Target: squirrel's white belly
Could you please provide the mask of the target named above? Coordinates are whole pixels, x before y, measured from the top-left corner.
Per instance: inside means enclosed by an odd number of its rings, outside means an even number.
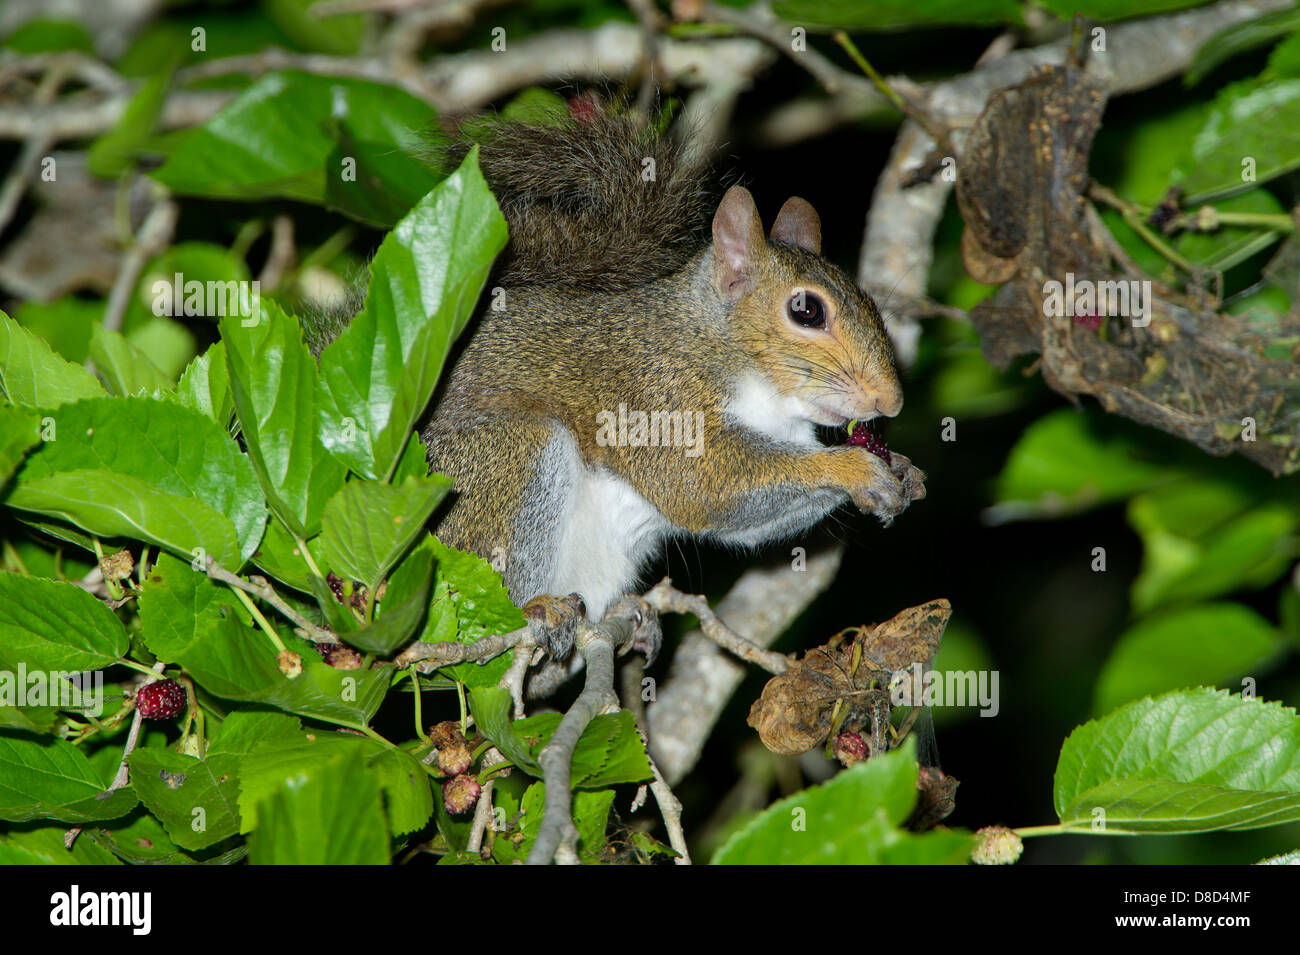
[[[543,590],[554,594],[581,593],[586,604],[589,618],[599,620],[611,602],[634,588],[645,564],[654,554],[671,528],[665,518],[625,480],[606,471],[592,469],[579,463],[569,511],[562,531],[551,584]]]

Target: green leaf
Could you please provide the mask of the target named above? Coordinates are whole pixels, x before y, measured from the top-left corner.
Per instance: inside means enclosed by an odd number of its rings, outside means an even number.
[[[0,865],[117,865],[121,864],[110,852],[84,836],[78,838],[70,850],[63,842],[67,830],[62,827],[43,827],[35,829],[14,831],[0,836]]]
[[[1300,167],[1300,78],[1261,84],[1253,79],[1224,87],[1212,105],[1204,125],[1191,144],[1189,154],[1174,174],[1174,182],[1184,190],[1186,204],[1196,204],[1215,197],[1243,192]]]
[[[1118,834],[1144,832],[1177,833],[1252,828],[1300,820],[1300,722],[1292,709],[1201,687],[1141,700],[1075,729],[1063,746],[1055,775],[1054,804],[1062,825],[1071,830]],[[1103,827],[1093,828],[1094,819],[1104,819]]]
[[[1234,24],[1215,34],[1198,49],[1184,77],[1184,84],[1189,87],[1195,85],[1226,61],[1253,48],[1272,42],[1300,27],[1300,10],[1292,8],[1272,12]]]
[[[587,727],[574,750],[571,773],[572,788],[600,789],[619,784],[645,781],[653,776],[643,744],[635,727],[635,720],[629,711],[623,710],[616,713],[597,716]],[[537,755],[558,727],[562,716],[555,713],[545,713],[515,721],[510,719],[511,701],[507,690],[479,686],[471,689],[471,710],[481,731],[512,763],[531,775],[542,776]]]
[[[338,145],[327,160],[326,201],[332,207],[359,221],[383,228],[390,228],[412,209],[421,198],[437,185],[441,178],[427,162],[410,152],[395,148],[391,139],[374,142],[358,136],[348,122],[338,121],[334,132]]]
[[[27,21],[8,34],[0,45],[20,53],[29,54],[51,52],[77,51],[94,55],[94,44],[84,27],[75,22],[53,19],[40,18]]]
[[[315,535],[325,503],[343,484],[346,469],[326,451],[316,434],[316,363],[302,341],[298,323],[273,302],[262,302],[257,323],[250,327],[236,317],[221,320],[231,394],[251,461],[273,512],[299,538]]]
[[[46,818],[72,823],[83,823],[118,818],[128,813],[137,803],[136,794],[128,787],[104,797],[107,784],[78,748],[62,739],[34,740],[24,735],[2,734],[0,738],[0,819],[17,822]]]
[[[86,167],[94,175],[104,178],[116,178],[129,168],[138,152],[144,147],[162,110],[170,84],[170,72],[163,72],[146,77],[131,97],[115,124],[91,143],[86,156]]]
[[[335,573],[364,583],[373,590],[422,531],[433,510],[451,487],[451,481],[439,474],[423,478],[411,477],[396,486],[359,481],[350,482],[331,498],[325,506],[322,521],[321,546],[324,557]]]
[[[150,326],[162,321],[176,325],[175,319],[195,318],[214,320],[226,316],[251,317],[259,286],[253,283],[246,262],[224,246],[209,242],[189,241],[172,245],[145,264],[123,319],[123,331],[132,340]]]
[[[0,572],[0,670],[15,670],[20,662],[30,670],[81,672],[106,667],[124,657],[129,647],[129,639],[121,622],[105,604],[75,584]]]
[[[38,408],[53,408],[65,403],[103,395],[104,390],[96,378],[84,368],[66,361],[53,352],[44,341],[0,312],[0,392],[13,403]]]
[[[148,395],[156,390],[169,390],[173,384],[146,356],[136,349],[120,334],[96,325],[92,331],[90,355],[112,394],[121,396],[140,394]]]
[[[389,580],[377,620],[369,626],[349,632],[345,635],[348,643],[363,650],[386,657],[409,641],[424,620],[429,606],[429,595],[433,580],[433,556],[431,547],[421,546],[400,563]]]
[[[429,402],[451,345],[467,323],[493,260],[507,239],[504,220],[478,169],[476,151],[472,151],[456,172],[425,197],[387,236],[370,266],[371,276],[364,307],[343,333],[321,353],[321,437],[326,447],[358,474],[373,479],[388,479],[407,445],[411,430]]]
[[[1020,5],[1012,0],[932,0],[924,4],[900,0],[777,0],[772,6],[776,15],[786,22],[810,29],[864,31],[890,31],[951,25],[972,26],[1022,23]]]
[[[107,301],[82,299],[73,295],[68,295],[48,303],[29,301],[19,303],[12,317],[21,325],[45,340],[56,353],[74,364],[81,365],[89,356],[89,344],[94,327],[102,323]]]
[[[336,143],[330,131],[334,121],[345,120],[352,135],[370,143],[388,143],[393,150],[417,155],[420,131],[432,126],[437,116],[429,106],[399,88],[367,81],[289,71],[269,74],[256,81],[181,144],[153,176],[178,193],[241,199],[284,197],[316,203],[325,202],[327,177],[343,176],[345,169],[327,165]]]
[[[166,316],[153,316],[131,329],[125,336],[128,343],[137,351],[147,356],[149,361],[161,372],[168,385],[168,390],[172,390],[175,383],[190,361],[197,355],[198,347],[196,338],[181,322]]]
[[[437,562],[432,602],[424,630],[418,639],[427,642],[453,640],[469,645],[485,636],[508,633],[525,626],[524,616],[511,600],[499,572],[487,561],[475,554],[450,547],[433,538],[430,543]],[[442,668],[440,672],[470,687],[495,686],[507,670],[513,657],[513,650],[481,666],[473,661]]]
[[[197,860],[181,850],[172,840],[161,823],[149,812],[139,810],[131,817],[115,822],[111,828],[88,828],[77,839],[77,846],[87,841],[101,851],[125,862],[137,865],[197,865]],[[219,856],[215,864],[226,860]],[[233,857],[227,861],[237,861]],[[241,846],[236,853],[243,851]]]
[[[308,51],[319,52],[343,56],[357,53],[366,33],[367,19],[359,14],[324,17],[314,14],[310,9],[321,0],[265,0],[265,10],[270,19],[294,41],[295,47]]]
[[[390,749],[377,741],[334,733],[300,733],[255,745],[242,768],[240,803],[245,832],[259,826],[259,810],[265,800],[290,779],[309,774],[317,767],[337,760],[347,753],[357,752],[364,756],[368,773],[379,783],[387,810],[391,835],[399,835],[422,828],[433,812],[433,802],[427,773],[411,755],[401,750]]]
[[[333,759],[321,761],[285,777],[282,785],[258,807],[259,826],[249,835],[249,862],[266,865],[381,865],[389,863],[388,835],[384,820],[378,782],[366,770],[363,754],[355,750],[343,750]]]
[[[229,518],[200,501],[163,492],[152,486],[127,475],[104,470],[71,470],[42,476],[24,477],[6,500],[12,507],[65,520],[99,537],[120,537],[144,541],[178,554],[204,552],[225,565],[237,566],[242,562],[234,527]]]
[[[1112,21],[1191,8],[1204,4],[1206,0],[1039,0],[1042,6],[1068,22],[1077,14],[1094,21]]]
[[[234,406],[230,389],[224,344],[216,341],[204,354],[197,357],[189,364],[181,376],[176,388],[176,395],[180,403],[207,416],[224,428],[230,420]]]
[[[1144,460],[1132,443],[1120,437],[1106,438],[1093,428],[1089,417],[1069,408],[1047,414],[1029,426],[1012,450],[998,479],[995,504],[989,515],[996,521],[1068,515],[1124,498],[1177,476],[1177,472],[1166,466]]]
[[[236,757],[210,754],[206,759],[160,749],[138,749],[129,756],[133,784],[143,803],[163,824],[172,840],[186,849],[202,849],[239,833],[238,798],[239,761]]]
[[[29,449],[39,442],[40,418],[35,414],[10,406],[0,406],[0,489],[2,489]]]
[[[731,837],[714,855],[713,864],[894,864],[914,861],[923,856],[927,861],[960,864],[968,861],[971,844],[970,836],[956,832],[938,832],[916,835],[900,829],[916,803],[916,768],[914,747],[910,742],[902,748],[865,761],[836,775],[827,783],[810,788],[772,805]]]
[[[297,543],[284,527],[276,521],[268,525],[267,531],[253,559],[256,566],[283,583],[305,593],[313,593],[312,578],[308,565],[301,554]],[[318,567],[324,564],[317,536],[307,542],[307,547]],[[335,600],[331,593],[330,600]]]
[[[276,653],[264,634],[245,623],[229,592],[181,562],[164,556],[148,575],[140,601],[141,628],[147,647],[161,659],[181,664],[206,691],[226,699],[261,704],[359,729],[364,727],[380,705],[389,685],[389,674],[380,670],[339,671],[326,665],[306,643],[289,636],[284,643],[302,657],[302,672],[292,680],[279,670]]]
[[[201,546],[233,572],[255,550],[265,527],[265,505],[252,466],[227,432],[204,415],[171,402],[141,398],[99,398],[64,406],[53,413],[58,435],[29,456],[19,474],[8,504],[71,520],[94,534],[143,538],[188,556],[192,547]],[[233,527],[238,547],[215,519],[222,514]]]
[[[1279,635],[1261,616],[1243,605],[1228,603],[1201,604],[1142,620],[1120,637],[1097,680],[1095,711],[1104,713],[1123,703],[1146,695],[1189,686],[1222,684],[1230,678],[1254,673],[1281,649]]]
[[[1300,517],[1292,507],[1282,503],[1268,503],[1248,510],[1252,498],[1242,489],[1209,480],[1189,480],[1137,496],[1129,503],[1129,520],[1143,540],[1143,567],[1133,586],[1133,605],[1140,614],[1169,603],[1217,596],[1248,587],[1266,586],[1283,574],[1291,562],[1295,541],[1294,534]]]

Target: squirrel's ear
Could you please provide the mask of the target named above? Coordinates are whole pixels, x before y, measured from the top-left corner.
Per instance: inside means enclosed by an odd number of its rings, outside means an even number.
[[[819,216],[811,204],[799,197],[791,197],[785,203],[779,212],[771,232],[772,239],[819,255],[821,247],[821,228]]]
[[[761,220],[751,194],[744,187],[732,186],[726,193],[719,205],[713,221],[713,246],[716,265],[715,279],[719,292],[736,300],[752,289],[755,283],[755,258],[765,247]]]

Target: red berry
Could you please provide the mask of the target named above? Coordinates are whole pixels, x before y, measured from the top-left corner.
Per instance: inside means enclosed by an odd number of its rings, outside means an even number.
[[[834,745],[834,754],[845,767],[850,767],[867,758],[868,752],[867,742],[863,736],[855,732],[844,731],[837,735]]]
[[[1100,326],[1102,322],[1102,316],[1090,313],[1085,313],[1074,316],[1075,322],[1087,328],[1092,331],[1096,331]]]
[[[136,705],[144,719],[167,719],[175,717],[185,709],[186,695],[184,688],[174,680],[169,679],[148,684],[136,692]]]
[[[474,775],[462,774],[451,779],[443,784],[443,793],[445,805],[448,812],[454,815],[459,815],[467,813],[473,809],[480,795],[481,787]]]
[[[328,572],[326,579],[327,583],[337,600],[341,603],[345,602],[342,579],[332,572]]]
[[[848,441],[851,446],[862,447],[884,460],[887,465],[892,464],[892,459],[889,451],[882,437],[864,422],[854,420]]]

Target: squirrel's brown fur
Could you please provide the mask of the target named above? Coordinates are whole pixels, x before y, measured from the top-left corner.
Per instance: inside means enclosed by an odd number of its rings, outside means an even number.
[[[632,116],[600,114],[588,119],[571,118],[545,125],[499,120],[477,124],[472,136],[479,149],[478,164],[509,225],[511,240],[498,266],[497,278],[502,286],[564,286],[608,291],[629,289],[677,271],[703,246],[715,191],[678,139],[648,132]],[[454,168],[469,150],[470,141],[461,138],[440,163]]]
[[[793,197],[782,207],[768,238],[749,192],[734,185],[715,208],[711,234],[701,229],[709,187],[680,148],[617,117],[599,114],[548,126],[498,124],[479,137],[481,168],[507,219],[511,241],[478,324],[436,399],[435,410],[422,432],[431,468],[456,480],[454,500],[435,520],[441,540],[494,561],[519,604],[562,593],[580,592],[593,619],[631,586],[667,537],[684,535],[748,548],[799,534],[845,501],[888,521],[924,492],[921,473],[897,453],[891,466],[861,447],[822,447],[813,427],[897,413],[903,401],[889,342],[876,306],[844,272],[820,256],[820,221],[810,205]],[[675,411],[699,423],[699,449],[604,440],[600,424],[626,408],[644,412]],[[654,177],[642,177],[647,157],[654,159]]]

